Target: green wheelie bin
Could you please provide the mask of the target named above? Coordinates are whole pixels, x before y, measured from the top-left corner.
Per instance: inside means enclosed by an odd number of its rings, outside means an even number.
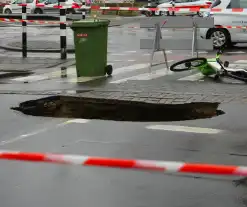
[[[70,26],[74,33],[75,54],[76,64],[77,77],[82,77],[82,76],[86,77],[103,76],[112,74],[113,69],[111,65],[107,65],[107,48],[108,30],[108,26],[110,22],[109,20],[91,19],[84,19],[86,20],[74,21]]]

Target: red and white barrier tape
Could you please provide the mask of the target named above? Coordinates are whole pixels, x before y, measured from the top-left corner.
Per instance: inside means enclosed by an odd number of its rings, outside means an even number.
[[[121,159],[100,157],[96,157],[77,155],[68,155],[58,154],[40,153],[24,152],[12,151],[0,151],[0,159],[5,160],[13,160],[35,162],[39,162],[61,164],[78,165],[89,166],[106,167],[113,168],[136,169],[146,171],[170,172],[185,173],[211,174],[219,175],[240,176],[247,176],[247,167],[243,166],[231,166],[223,165],[205,164],[195,163],[173,162],[161,161],[143,160]]]
[[[59,5],[55,5],[52,7],[48,7],[51,8],[58,8],[56,9],[65,8],[84,9],[86,9],[91,10],[89,9],[96,10],[102,10],[127,11],[165,11],[183,12],[204,12],[202,11],[214,12],[218,13],[219,12],[234,12],[246,13],[247,11],[247,9],[241,8],[224,9],[216,8],[209,9],[208,6],[209,5],[187,6],[187,8],[183,7],[176,7],[156,8],[148,8],[128,7],[110,7],[92,6],[84,6],[76,4],[71,5],[73,6],[67,6],[63,7]],[[37,5],[36,3],[36,7],[46,7],[48,6],[42,3],[38,3]],[[24,4],[18,4],[18,6],[26,6],[28,7],[30,5]]]
[[[20,19],[4,18],[0,18],[0,22],[4,22],[11,23],[11,22],[16,23],[20,23],[24,21],[28,22],[26,23],[42,24],[60,24],[60,22],[58,21],[50,21],[34,20],[24,20]],[[220,28],[237,29],[247,29],[247,26],[215,26],[215,28]],[[128,28],[135,29],[140,29],[140,27],[132,26],[128,26]],[[67,24],[71,22],[66,22]]]
[[[221,28],[236,29],[247,29],[247,26],[222,26],[216,25],[213,27],[217,28]],[[133,29],[140,29],[140,27],[132,26],[128,26],[128,28]]]
[[[60,24],[60,22],[58,21],[50,21],[34,20],[29,20],[15,19],[9,18],[11,19],[5,18],[0,18],[0,22],[16,23],[20,23],[24,21],[28,23],[41,24]]]

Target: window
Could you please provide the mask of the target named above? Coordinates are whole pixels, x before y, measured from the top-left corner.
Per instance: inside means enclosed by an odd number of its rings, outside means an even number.
[[[247,0],[231,0],[231,4],[230,2],[231,5],[230,8],[247,8]]]
[[[47,3],[50,4],[58,4],[58,0],[48,0]]]
[[[159,2],[158,0],[159,4],[165,3],[169,3],[171,1],[169,0],[159,0]]]
[[[239,0],[240,8],[247,8],[247,0]]]

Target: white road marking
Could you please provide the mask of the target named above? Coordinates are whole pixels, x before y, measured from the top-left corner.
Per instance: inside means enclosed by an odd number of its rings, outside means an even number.
[[[129,77],[113,81],[109,82],[112,83],[116,84],[125,82],[129,80],[149,80],[156,79],[156,78],[171,74],[173,74],[173,72],[171,71],[169,71],[165,68],[159,70],[153,71],[150,73],[145,73],[134,76]]]
[[[71,119],[73,120],[69,120],[64,123],[87,123],[91,120],[87,119]]]
[[[67,90],[66,93],[69,94],[76,94],[78,92],[75,90]]]
[[[23,140],[29,137],[45,132],[53,128],[45,128],[32,132],[18,136],[12,139],[7,140],[3,141],[0,142],[0,146],[7,145],[5,144],[10,144],[18,141]]]
[[[236,60],[238,61],[234,61],[234,63],[239,64],[247,64],[247,60]]]
[[[60,77],[61,75],[61,70],[56,70],[58,71],[49,72],[51,73],[46,73],[39,75],[33,75],[22,77],[14,78],[10,80],[14,81],[23,82],[27,81],[30,82],[34,82],[38,81],[47,80],[53,78]],[[76,68],[74,67],[71,67],[67,68],[66,74],[69,75],[75,75],[76,73]]]
[[[150,53],[144,53],[146,54],[142,54],[142,56],[150,56],[152,54]],[[174,52],[170,51],[166,51],[166,54],[172,54]],[[162,54],[164,53],[159,53]]]
[[[146,63],[144,64],[136,64],[132,65],[119,68],[113,69],[113,75],[121,74],[122,73],[129,72],[142,69],[145,68],[146,68],[150,65]]]
[[[123,56],[127,54],[122,53],[118,54],[116,53],[112,53],[114,54],[110,54],[108,55],[117,56]]]
[[[225,52],[228,54],[245,54],[247,52],[239,51],[234,51],[230,52]]]
[[[125,53],[136,53],[138,51],[125,51]]]
[[[197,53],[202,54],[207,54],[209,52],[205,51],[200,51]]]
[[[180,81],[196,81],[201,80],[204,76],[204,75],[200,73],[196,73],[196,74],[188,76],[178,79]]]
[[[206,134],[217,134],[223,132],[223,130],[210,128],[191,127],[187,126],[182,126],[176,125],[178,126],[172,125],[151,125],[146,127],[147,129],[158,130],[172,131],[181,132],[195,133]]]
[[[107,76],[96,76],[94,77],[80,77],[72,78],[65,80],[66,82],[73,83],[83,83],[88,82],[94,80],[105,78]]]
[[[43,133],[56,128],[67,125],[71,123],[87,123],[91,120],[83,119],[71,119],[73,120],[69,120],[56,125],[52,127],[43,128],[29,133],[23,134],[14,138],[7,140],[2,141],[0,142],[0,146],[4,146],[4,145],[13,143],[19,141],[20,141],[33,136],[36,135]]]

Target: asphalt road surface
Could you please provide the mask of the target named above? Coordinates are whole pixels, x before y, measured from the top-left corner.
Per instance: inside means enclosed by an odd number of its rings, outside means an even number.
[[[26,116],[10,110],[10,106],[15,106],[18,102],[39,97],[22,95],[1,95],[2,99],[1,109],[1,149],[77,154],[126,158],[197,162],[225,164],[246,165],[247,162],[243,154],[247,150],[245,137],[246,131],[245,125],[246,121],[245,105],[221,105],[222,109],[227,111],[226,115],[207,120],[166,123],[136,123],[88,120],[83,123],[75,123],[58,125],[67,121],[66,119],[43,118]],[[1,206],[8,207],[44,206],[61,207],[69,206],[78,207],[82,205],[110,207],[117,206],[162,206],[166,205],[175,207],[180,206],[232,206],[236,207],[245,206],[246,200],[246,190],[244,186],[235,187],[231,182],[232,178],[217,176],[167,175],[160,173],[155,173],[118,169],[109,169],[90,167],[55,165],[50,164],[1,161],[0,178],[0,194]],[[216,134],[204,134],[147,129],[147,126],[152,126],[157,124],[164,125],[170,124],[203,127],[212,127],[223,131]],[[242,155],[230,155],[235,152],[242,153]],[[236,123],[233,127],[232,122]]]
[[[23,95],[1,94],[0,117],[0,150],[9,150],[77,154],[92,156],[101,156],[137,159],[196,162],[247,166],[246,121],[247,114],[245,105],[238,103],[229,103],[221,104],[220,108],[225,114],[211,119],[175,122],[155,122],[142,123],[120,122],[97,120],[76,120],[72,123],[67,123],[68,119],[50,118],[27,116],[9,109],[13,106],[17,106],[22,101],[44,97],[36,95],[26,95],[24,91],[68,90],[85,89],[93,85],[100,86],[124,84],[134,81],[136,90],[146,90],[144,82],[160,86],[171,83],[169,90],[177,91],[186,90],[189,81],[194,81],[194,91],[210,88],[207,93],[217,93],[219,88],[227,94],[228,90],[237,95],[245,92],[245,87],[240,84],[213,84],[208,80],[204,80],[204,85],[199,85],[201,80],[190,73],[164,75],[164,65],[155,66],[153,70],[157,73],[148,74],[149,51],[139,49],[138,41],[141,37],[152,36],[153,32],[128,27],[135,27],[139,24],[129,24],[119,27],[109,28],[109,48],[108,61],[114,65],[114,76],[88,85],[81,85],[74,81],[75,68],[68,68],[69,78],[61,80],[58,68],[50,68],[49,72],[58,71],[57,76],[51,78],[46,70],[44,75],[41,69],[37,70],[38,75],[30,77],[30,83],[24,83],[24,79],[9,78],[1,80],[0,91],[20,91]],[[0,205],[4,207],[25,207],[29,206],[42,207],[79,207],[83,206],[92,207],[148,207],[152,206],[159,207],[167,206],[176,207],[212,206],[239,207],[247,206],[246,185],[235,187],[232,182],[236,177],[155,173],[129,170],[89,167],[3,161],[0,170]],[[42,34],[42,29],[29,28],[31,39],[43,40],[47,39],[55,41],[59,39],[59,28],[44,29]],[[242,60],[241,67],[246,67],[246,53],[245,45],[241,45],[226,52],[234,52],[226,54],[226,59],[231,59],[233,64],[238,65]],[[20,38],[20,28],[3,28],[1,35],[2,42]],[[169,51],[169,57],[170,63],[192,55],[187,52],[181,51]],[[176,36],[174,31],[163,31],[164,36],[171,36],[178,39],[182,35],[189,36],[191,31],[181,31]],[[20,53],[1,50],[1,58],[15,58],[20,57]],[[28,57],[50,57],[59,58],[59,54],[28,53]],[[157,54],[155,61],[160,62],[164,59],[161,54]],[[161,130],[149,129],[156,125],[161,125]],[[193,132],[187,132],[186,127],[196,127]],[[215,55],[211,53],[200,53],[208,57]],[[174,129],[185,126],[183,130],[179,132]],[[214,134],[210,134],[211,129],[216,129]],[[0,64],[3,69],[5,64]]]

